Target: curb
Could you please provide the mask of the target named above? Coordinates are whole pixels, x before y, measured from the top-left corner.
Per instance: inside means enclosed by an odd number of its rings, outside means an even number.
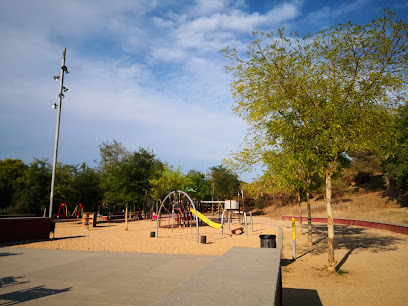
[[[383,230],[385,230],[402,234],[408,235],[408,225],[400,224],[388,223],[366,220],[349,219],[341,218],[333,218],[334,224],[352,225]],[[321,223],[327,223],[327,217],[312,217],[312,222]],[[283,215],[282,218],[283,221],[291,221],[294,217],[299,222],[299,216],[293,216]],[[302,221],[308,221],[307,217],[302,217]]]

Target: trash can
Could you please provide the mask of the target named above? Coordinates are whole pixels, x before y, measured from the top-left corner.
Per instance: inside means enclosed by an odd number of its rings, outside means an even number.
[[[260,239],[260,247],[263,248],[276,248],[276,235],[259,235]]]
[[[206,244],[206,236],[201,236],[201,242],[202,244]]]
[[[155,237],[155,232],[150,232],[150,237]]]

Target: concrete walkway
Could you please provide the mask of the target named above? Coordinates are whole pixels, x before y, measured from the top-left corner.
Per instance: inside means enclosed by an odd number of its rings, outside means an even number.
[[[281,252],[279,249],[265,248],[255,248],[233,247],[224,254],[208,264],[205,268],[180,284],[170,292],[156,301],[153,305],[234,305],[238,306],[255,305],[278,305],[281,299],[280,278],[280,264]]]
[[[242,248],[235,247],[221,256],[154,254],[85,251],[47,250],[20,248],[0,248],[0,305],[12,305],[16,304],[35,305],[147,305],[153,304],[158,305],[246,305],[250,304],[263,305],[273,305],[277,287],[276,274],[279,270],[280,249]]]
[[[133,253],[78,251],[47,250],[20,248],[0,248],[0,305],[12,305],[16,304],[35,305],[148,305],[170,291],[180,283],[195,274],[217,258],[216,256],[194,255],[147,254]]]

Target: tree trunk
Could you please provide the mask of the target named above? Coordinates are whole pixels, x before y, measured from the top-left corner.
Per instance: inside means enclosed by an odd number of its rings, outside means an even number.
[[[126,204],[125,219],[125,230],[128,231],[128,204]]]
[[[328,271],[333,272],[335,271],[334,254],[334,228],[333,215],[331,203],[332,194],[331,179],[331,175],[327,170],[326,175],[326,193],[327,209],[328,217],[327,221],[328,233]]]
[[[301,198],[300,190],[299,188],[298,195],[298,202],[299,216],[299,220],[300,232],[301,236],[303,234],[302,221],[302,215]]]
[[[308,221],[308,243],[309,245],[313,245],[312,234],[312,230],[311,213],[310,196],[309,191],[309,187],[312,179],[308,178],[306,184],[306,189],[307,203]]]
[[[145,196],[144,211],[144,217],[146,220],[147,216],[147,211],[146,213],[147,207],[147,189],[145,192]]]

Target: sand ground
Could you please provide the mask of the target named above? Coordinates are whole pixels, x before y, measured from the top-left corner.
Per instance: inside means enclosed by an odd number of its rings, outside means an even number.
[[[313,225],[313,246],[307,246],[307,234],[301,234],[297,227],[296,254],[297,259],[293,262],[291,223],[266,217],[254,217],[253,232],[250,231],[252,225],[248,225],[248,234],[233,235],[225,229],[222,237],[219,230],[205,226],[199,227],[199,235],[207,236],[207,244],[196,243],[196,229],[159,229],[159,237],[151,238],[150,233],[156,229],[156,223],[148,220],[129,222],[127,232],[124,227],[124,223],[99,223],[97,227],[86,230],[77,222],[59,222],[56,227],[55,238],[51,241],[34,242],[14,245],[19,247],[51,249],[131,252],[152,253],[221,255],[233,246],[252,247],[260,247],[260,234],[277,234],[277,229],[273,225],[281,226],[284,234],[283,263],[283,283],[284,305],[408,305],[408,236],[384,231],[348,226],[336,226],[335,241],[336,247],[335,256],[338,273],[328,273],[325,267],[327,263],[327,230],[324,224]],[[237,228],[239,224],[233,224],[230,228]]]

